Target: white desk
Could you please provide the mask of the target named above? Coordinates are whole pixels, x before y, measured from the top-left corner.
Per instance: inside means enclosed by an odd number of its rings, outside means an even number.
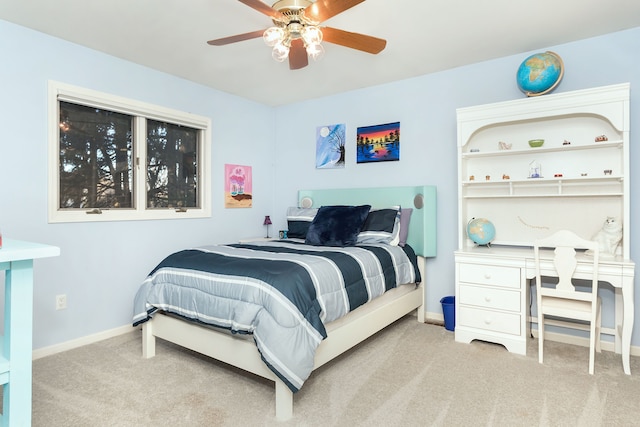
[[[0,382],[3,386],[3,411],[0,421],[1,426],[31,426],[32,372],[32,336],[33,314],[33,259],[57,256],[61,253],[58,247],[20,241],[4,239],[0,254],[0,271],[5,271],[5,279],[4,328],[0,353]]]
[[[477,339],[503,344],[510,351],[526,355],[527,323],[527,291],[529,287],[529,281],[535,277],[535,266],[532,248],[499,246],[487,247],[474,246],[455,251],[456,273],[456,326],[455,333],[456,341],[467,342]],[[634,321],[634,277],[635,263],[630,260],[601,258],[599,266],[599,281],[608,283],[615,288],[615,351],[622,354],[623,369],[626,374],[630,374],[629,362],[632,330]],[[592,261],[588,262],[585,255],[579,255],[575,278],[591,279]],[[552,264],[552,252],[542,250],[541,255],[541,275],[556,276]]]

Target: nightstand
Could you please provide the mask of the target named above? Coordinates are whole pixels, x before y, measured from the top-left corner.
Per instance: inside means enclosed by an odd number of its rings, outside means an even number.
[[[273,237],[268,237],[270,238],[264,237],[251,237],[249,238],[243,238],[239,240],[239,243],[244,244],[244,243],[259,242],[264,242],[269,241],[278,240],[277,238]]]

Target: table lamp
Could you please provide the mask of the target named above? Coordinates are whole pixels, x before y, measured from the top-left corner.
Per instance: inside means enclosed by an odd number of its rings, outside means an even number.
[[[266,215],[264,219],[263,226],[264,224],[267,228],[267,231],[266,238],[269,238],[268,228],[272,223],[269,215]]]

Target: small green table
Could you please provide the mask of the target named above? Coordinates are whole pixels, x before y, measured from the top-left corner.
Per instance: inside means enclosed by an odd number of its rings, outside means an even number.
[[[3,408],[0,422],[2,426],[31,426],[32,398],[32,339],[33,317],[33,259],[60,256],[60,248],[53,246],[15,240],[5,239],[0,250],[0,271],[4,271],[5,276],[4,287],[4,328],[0,351],[0,383],[3,387]]]

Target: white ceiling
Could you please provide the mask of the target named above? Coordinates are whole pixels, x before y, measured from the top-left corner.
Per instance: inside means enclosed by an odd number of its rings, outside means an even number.
[[[326,53],[322,60],[300,70],[290,71],[287,63],[277,63],[272,59],[270,50],[260,38],[219,47],[209,46],[205,41],[266,28],[271,24],[270,18],[235,0],[0,0],[0,19],[11,22],[223,91],[262,103],[275,106],[385,83],[519,53],[540,50],[555,45],[640,26],[640,0],[368,0],[326,21],[325,25],[387,39],[387,47],[377,56],[324,42]]]

